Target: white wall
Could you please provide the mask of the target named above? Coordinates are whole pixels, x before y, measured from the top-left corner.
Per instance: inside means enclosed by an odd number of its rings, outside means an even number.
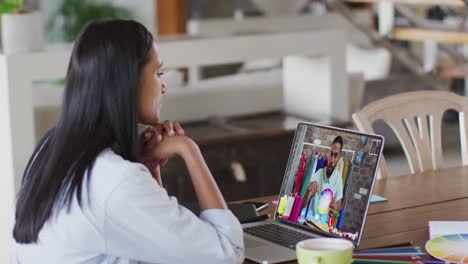
[[[1,196],[0,203],[0,249],[0,263],[9,263],[10,240],[14,214],[11,213],[15,211],[15,194],[14,179],[9,172],[14,171],[12,137],[10,107],[10,94],[8,89],[0,89],[0,174],[0,192]],[[6,59],[4,56],[0,56],[0,87],[5,87],[8,81]]]
[[[111,0],[117,5],[122,6],[128,8],[135,16],[135,20],[143,24],[151,32],[155,35],[157,31],[156,24],[156,0]]]

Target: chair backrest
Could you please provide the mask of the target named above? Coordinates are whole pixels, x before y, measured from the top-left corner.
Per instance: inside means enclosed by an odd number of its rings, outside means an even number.
[[[467,135],[466,126],[468,123],[468,99],[450,92],[442,91],[417,91],[390,96],[373,102],[363,108],[360,112],[353,114],[353,119],[358,129],[365,132],[374,133],[372,125],[375,121],[381,120],[387,123],[396,135],[401,144],[409,164],[410,169],[412,174],[430,170],[435,170],[442,167],[443,160],[442,155],[442,140],[441,136],[442,120],[444,113],[449,109],[454,110],[459,112],[459,117],[462,164],[467,166],[468,162]],[[384,178],[388,176],[388,169],[384,158],[382,156],[378,178]]]

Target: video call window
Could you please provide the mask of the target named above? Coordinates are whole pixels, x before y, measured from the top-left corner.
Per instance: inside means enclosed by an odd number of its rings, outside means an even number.
[[[298,131],[293,149],[294,157],[288,166],[287,177],[282,190],[277,212],[277,217],[329,233],[334,235],[352,240],[358,240],[360,232],[373,181],[382,142],[381,138],[367,136],[320,127],[303,125],[298,127]]]

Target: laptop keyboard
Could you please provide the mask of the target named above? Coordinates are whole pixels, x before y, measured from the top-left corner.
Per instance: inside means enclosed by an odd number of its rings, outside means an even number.
[[[301,241],[307,239],[312,238],[312,236],[308,235],[283,227],[279,225],[271,224],[264,224],[266,225],[261,225],[245,228],[244,227],[244,232],[251,235],[264,239],[268,241],[291,249],[295,249],[296,244]]]

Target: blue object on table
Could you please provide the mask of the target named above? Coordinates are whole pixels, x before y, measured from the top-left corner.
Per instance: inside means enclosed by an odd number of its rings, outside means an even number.
[[[378,195],[374,194],[372,194],[371,197],[370,205],[371,204],[385,202],[389,201],[388,200],[388,199]]]

